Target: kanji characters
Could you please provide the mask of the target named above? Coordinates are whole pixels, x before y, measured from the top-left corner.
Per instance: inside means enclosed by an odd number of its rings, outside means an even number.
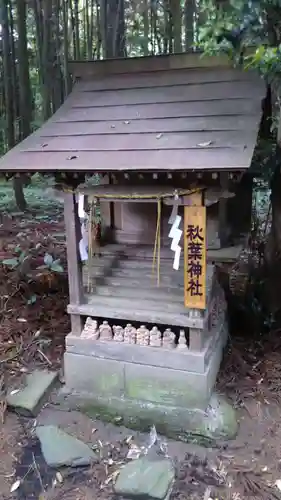
[[[187,226],[187,237],[192,241],[198,239],[201,241],[205,240],[204,239],[202,235],[201,237],[201,234],[203,231],[204,230],[197,225],[198,226],[196,226],[192,224]]]
[[[199,281],[198,279],[191,279],[190,281],[189,279],[187,291],[191,293],[189,294],[192,296],[202,296],[203,294],[201,290],[202,289],[202,285]]]
[[[188,278],[188,282],[187,293],[188,291],[192,297],[197,296],[201,297],[203,295],[201,278],[202,276],[202,265],[204,237],[202,234],[204,230],[197,225],[191,224],[187,226],[187,231],[186,235],[188,240],[187,251],[187,255],[188,263],[187,268]]]
[[[189,274],[191,278],[199,278],[202,274],[202,267],[201,263],[195,261],[192,261],[188,262],[188,274]]]

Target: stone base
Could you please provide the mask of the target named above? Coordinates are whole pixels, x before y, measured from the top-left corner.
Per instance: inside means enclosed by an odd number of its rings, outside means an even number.
[[[204,410],[208,403],[214,386],[221,361],[226,334],[225,324],[223,323],[215,336],[210,336],[202,351],[191,351],[187,349],[169,349],[147,346],[133,345],[111,341],[102,341],[84,338],[71,334],[66,337],[66,351],[64,359],[65,380],[68,388],[77,391],[85,391],[98,397],[122,397],[146,403],[163,404],[173,407],[191,408],[196,407]]]
[[[215,445],[216,441],[236,438],[238,427],[235,410],[223,397],[213,393],[204,410],[197,408],[188,408],[167,406],[163,404],[146,403],[124,397],[103,397],[81,391],[76,393],[65,386],[58,394],[54,402],[61,405],[65,410],[78,410],[86,414],[91,418],[98,419],[118,425],[122,425],[139,431],[148,432],[154,423],[158,433],[172,439],[179,440],[209,447]]]
[[[188,348],[181,350],[177,349],[173,350],[128,344],[111,341],[105,342],[82,338],[71,334],[66,338],[66,351],[64,359],[66,390],[78,402],[78,406],[94,416],[100,415],[101,419],[114,420],[117,416],[126,426],[140,428],[154,424],[161,433],[183,439],[193,433],[211,437],[234,437],[236,430],[235,415],[230,406],[212,394],[220,364],[227,333],[224,323],[215,337],[211,337],[202,351],[192,352]]]

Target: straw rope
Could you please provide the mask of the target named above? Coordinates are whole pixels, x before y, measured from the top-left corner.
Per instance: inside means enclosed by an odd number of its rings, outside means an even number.
[[[157,259],[157,284],[159,287],[160,281],[160,264],[161,242],[161,199],[158,199],[157,204],[157,220],[155,238],[153,256],[152,272],[152,276],[153,276],[155,272],[155,267],[156,261]]]

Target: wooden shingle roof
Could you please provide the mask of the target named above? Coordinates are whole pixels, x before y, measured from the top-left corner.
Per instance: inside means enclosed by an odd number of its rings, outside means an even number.
[[[71,63],[71,70],[77,79],[72,92],[60,109],[38,130],[0,159],[0,171],[93,171],[97,172],[131,170],[147,171],[192,170],[245,170],[250,166],[262,115],[262,100],[265,95],[265,83],[254,73],[231,68],[226,58],[202,58],[198,53],[134,59]]]

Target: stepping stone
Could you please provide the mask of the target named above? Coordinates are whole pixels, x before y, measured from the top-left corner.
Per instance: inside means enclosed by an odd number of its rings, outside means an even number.
[[[52,372],[45,370],[36,370],[31,373],[26,375],[24,386],[7,392],[7,406],[25,416],[31,416],[35,417],[38,413],[47,399],[58,377],[58,372]]]
[[[115,493],[119,496],[132,499],[136,498],[144,500],[169,500],[175,475],[175,471],[172,463],[169,459],[157,457],[158,458],[150,458],[146,456],[130,462],[121,469],[114,487]]]
[[[97,461],[97,456],[91,448],[83,442],[65,432],[56,426],[50,425],[38,426],[36,429],[36,434],[40,442],[43,455],[46,462],[50,467],[55,467],[68,466],[72,467],[85,466]]]

